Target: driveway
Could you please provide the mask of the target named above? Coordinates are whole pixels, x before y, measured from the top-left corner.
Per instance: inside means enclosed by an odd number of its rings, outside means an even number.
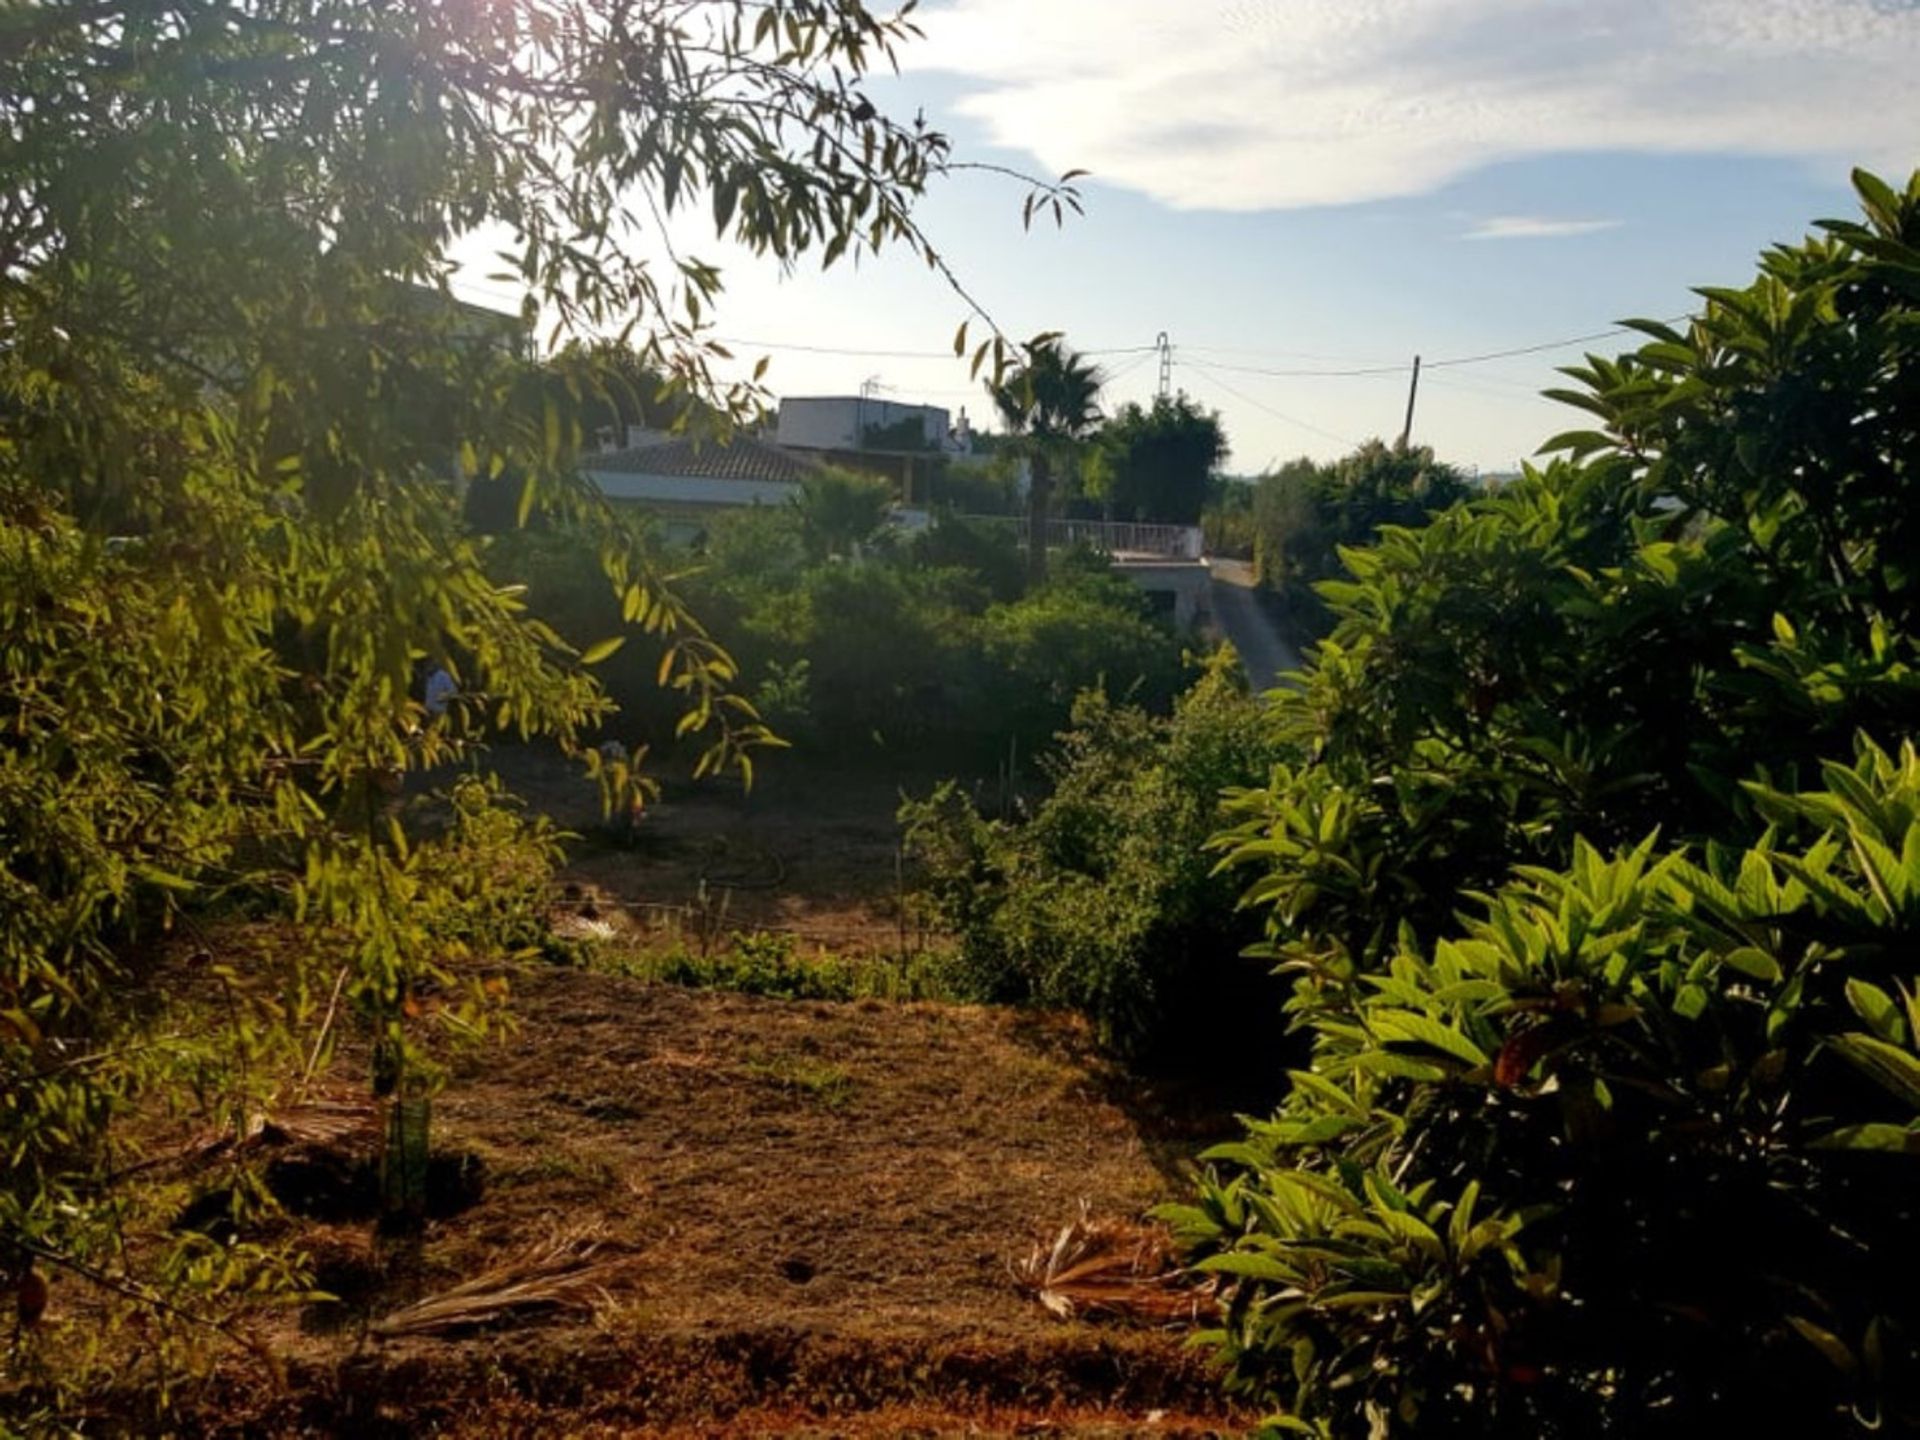
[[[1216,620],[1240,656],[1252,689],[1257,693],[1274,688],[1283,674],[1301,668],[1302,660],[1262,606],[1255,590],[1255,578],[1252,566],[1244,561],[1215,557],[1209,560],[1212,575],[1210,600]]]

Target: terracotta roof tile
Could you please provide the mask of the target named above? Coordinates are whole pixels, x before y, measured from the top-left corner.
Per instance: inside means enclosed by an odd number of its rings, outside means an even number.
[[[818,470],[817,464],[778,447],[745,437],[737,437],[728,443],[680,440],[583,458],[582,468],[590,472],[625,473],[730,480],[800,483]]]

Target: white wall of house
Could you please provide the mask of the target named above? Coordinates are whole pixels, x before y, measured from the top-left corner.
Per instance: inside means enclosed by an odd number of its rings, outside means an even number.
[[[872,427],[888,427],[907,419],[918,419],[925,442],[930,447],[944,447],[950,430],[950,413],[943,408],[905,404],[878,398],[846,397],[799,397],[780,400],[775,440],[782,447],[822,450],[855,450],[863,448],[866,431]]]
[[[653,475],[642,473],[595,471],[590,464],[584,467],[587,476],[610,499],[678,505],[704,505],[718,507],[748,507],[759,504],[782,505],[799,496],[802,487],[792,482]]]

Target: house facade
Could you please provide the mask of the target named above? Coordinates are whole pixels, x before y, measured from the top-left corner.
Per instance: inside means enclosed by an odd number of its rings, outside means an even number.
[[[870,396],[846,397],[793,397],[780,400],[775,438],[782,447],[814,451],[843,453],[868,451],[937,453],[947,448],[953,431],[949,412],[939,407],[906,404]]]
[[[696,441],[642,432],[629,435],[626,447],[582,457],[580,470],[611,500],[643,507],[656,518],[668,539],[685,544],[699,538],[715,515],[728,509],[789,504],[799,496],[804,481],[819,468],[815,461],[742,434],[728,441]]]

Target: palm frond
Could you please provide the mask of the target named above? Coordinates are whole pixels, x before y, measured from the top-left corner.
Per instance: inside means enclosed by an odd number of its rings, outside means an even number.
[[[1042,1242],[1011,1266],[1014,1280],[1060,1319],[1103,1317],[1163,1325],[1190,1323],[1200,1318],[1213,1299],[1213,1282],[1195,1276],[1180,1266],[1172,1237],[1164,1227],[1108,1218],[1095,1219],[1084,1200],[1078,1217],[1062,1229],[1050,1244]]]
[[[447,1334],[568,1313],[589,1315],[611,1303],[609,1289],[629,1263],[625,1258],[601,1258],[606,1242],[600,1231],[589,1229],[561,1233],[534,1245],[513,1258],[458,1285],[388,1315],[371,1326],[371,1333],[382,1338]]]

